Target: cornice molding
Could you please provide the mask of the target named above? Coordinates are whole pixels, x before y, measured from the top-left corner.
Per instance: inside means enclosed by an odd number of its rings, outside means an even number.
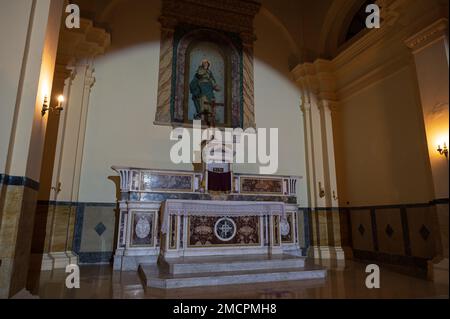
[[[303,94],[314,93],[319,99],[336,100],[335,89],[335,79],[333,62],[328,60],[319,59],[312,63],[305,63],[297,65],[291,72],[296,82],[302,89],[308,91]]]
[[[363,90],[368,87],[377,83],[382,80],[394,75],[406,67],[411,64],[411,61],[405,60],[403,56],[394,59],[386,64],[382,64],[375,67],[369,70],[365,75],[354,80],[350,82],[341,88],[337,90],[336,94],[338,98],[341,102],[346,100],[351,97],[355,94]]]
[[[445,38],[448,34],[448,18],[441,18],[424,29],[405,40],[405,45],[413,51],[413,53],[416,53],[439,40]]]
[[[103,29],[94,27],[93,21],[81,17],[79,29],[69,29],[62,26],[58,46],[56,61],[56,71],[64,78],[68,78],[73,71],[71,66],[83,63],[83,61],[92,61],[95,57],[104,53],[111,43],[111,39],[110,34]]]
[[[80,22],[80,29],[68,29],[63,27],[61,32],[58,51],[58,56],[59,58],[67,61],[71,59],[80,59],[93,58],[96,56],[104,53],[111,43],[111,39],[110,34],[103,29],[95,27],[94,26],[92,21],[88,19],[82,18]]]
[[[253,34],[253,20],[255,16],[259,11],[261,5],[257,2],[249,0],[223,0],[219,1],[203,0],[162,0],[162,14],[160,20],[163,28],[173,29],[176,24],[186,24],[197,25],[242,34]]]

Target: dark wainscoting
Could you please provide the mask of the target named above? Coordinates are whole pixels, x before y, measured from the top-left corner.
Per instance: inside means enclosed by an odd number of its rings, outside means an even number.
[[[435,217],[435,205],[448,205],[448,199],[441,199],[426,203],[393,205],[340,208],[341,214],[341,223],[345,223],[349,233],[342,236],[347,239],[342,244],[352,248],[354,260],[379,263],[401,272],[421,277],[427,277],[427,262],[438,255],[436,242],[439,235]]]
[[[23,186],[27,187],[36,191],[38,191],[40,186],[39,182],[24,176],[12,176],[4,174],[0,174],[0,185],[22,186]]]
[[[313,233],[311,217],[314,211],[320,211],[339,212],[340,221],[342,246],[352,248],[354,259],[363,261],[383,264],[407,273],[423,277],[427,270],[427,262],[437,256],[436,241],[438,234],[434,218],[436,205],[448,205],[448,199],[442,199],[426,203],[394,205],[336,208],[318,208],[300,207],[299,209],[303,214],[304,241],[300,248],[305,256],[312,242]],[[73,243],[73,251],[79,255],[80,263],[106,263],[112,260],[115,243],[117,208],[117,203],[84,203],[54,202],[39,202],[39,205],[71,206],[76,208]]]

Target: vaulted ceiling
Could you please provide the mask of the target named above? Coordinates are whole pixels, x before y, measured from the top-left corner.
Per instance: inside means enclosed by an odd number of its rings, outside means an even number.
[[[272,20],[276,21],[276,25],[290,38],[298,53],[298,60],[305,61],[311,61],[318,57],[323,57],[328,58],[333,54],[327,51],[327,39],[329,34],[340,32],[347,27],[344,24],[349,23],[348,16],[352,16],[365,0],[254,0],[261,3],[261,12],[266,15],[270,16]],[[125,2],[129,1],[131,7],[134,0],[73,0],[69,2],[79,4],[83,16],[93,20],[100,26],[108,28],[108,18],[116,6]],[[160,0],[149,0],[159,2]],[[253,1],[251,0],[240,0],[243,1]]]

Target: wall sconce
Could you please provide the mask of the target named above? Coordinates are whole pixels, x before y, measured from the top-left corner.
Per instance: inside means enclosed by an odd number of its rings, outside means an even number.
[[[54,110],[60,113],[63,109],[62,104],[64,101],[65,100],[63,95],[59,95],[57,101],[58,99],[58,103],[57,107],[54,108]]]
[[[57,106],[55,106],[49,105],[47,96],[45,96],[41,113],[43,117],[46,113],[46,112],[51,110],[56,112],[58,115],[63,109],[62,104],[64,101],[64,97],[63,95],[59,95],[57,101],[58,99],[58,103]]]
[[[440,145],[438,145],[437,151],[438,151],[440,155],[444,155],[447,159],[448,157],[448,149],[446,144],[444,141],[443,147],[442,149]]]

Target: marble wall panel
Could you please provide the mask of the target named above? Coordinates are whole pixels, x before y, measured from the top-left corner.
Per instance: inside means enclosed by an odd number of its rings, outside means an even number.
[[[193,192],[193,175],[183,175],[165,174],[149,173],[147,174],[143,174],[142,181],[142,190],[165,191],[182,191]]]
[[[13,295],[26,286],[32,239],[34,217],[36,206],[37,194],[37,190],[21,185],[7,185],[3,187],[1,208],[2,210],[2,218],[0,226],[0,258],[1,262],[0,269],[0,294],[8,294]]]
[[[154,236],[155,220],[156,212],[152,212],[134,211],[131,215],[132,220],[131,223],[131,233],[130,246],[135,247],[150,247],[154,246]]]
[[[330,246],[339,247],[343,246],[342,245],[341,240],[341,234],[339,210],[337,209],[332,209],[334,210],[329,210],[327,215],[328,219],[328,241]]]
[[[283,183],[282,179],[270,179],[262,178],[244,177],[240,177],[240,189],[241,193],[246,194],[258,194],[256,193],[263,194],[283,194]]]
[[[371,214],[369,209],[362,209],[360,210],[351,210],[350,214],[351,220],[351,230],[353,242],[353,248],[358,250],[369,251],[374,251],[373,233],[372,226],[371,218]]]
[[[401,213],[400,209],[392,208],[390,209],[376,209],[376,220],[377,234],[379,247],[379,251],[385,253],[400,255],[405,255],[405,246],[404,242],[403,229],[401,217]]]
[[[21,186],[9,186],[5,187],[2,205],[2,218],[0,226],[0,259],[8,257],[13,257],[14,253],[16,237],[18,230],[20,214],[24,192],[24,188]]]
[[[303,248],[307,248],[309,245],[309,238],[307,238],[309,235],[309,222],[304,218],[308,219],[308,213],[301,209],[300,209],[297,214],[297,223],[298,227],[297,232],[297,236],[299,245]]]
[[[449,258],[449,207],[448,203],[441,203],[436,205],[436,223],[441,236],[440,243],[442,252],[439,252],[445,257]]]
[[[0,222],[0,258],[1,262],[0,267],[0,298],[7,298],[11,287],[11,280],[13,269],[16,242],[17,238],[20,214],[24,192],[22,186],[3,186],[0,206],[2,219]]]
[[[410,246],[412,255],[425,258],[432,258],[435,256],[436,250],[435,236],[436,228],[433,222],[432,214],[434,213],[434,207],[411,207],[406,209],[406,212],[408,223]]]
[[[294,213],[287,213],[287,220],[289,227],[289,233],[285,235],[281,234],[281,237],[282,243],[293,243],[295,238],[294,235],[295,237],[294,231],[295,233],[294,217]]]
[[[328,212],[325,210],[319,210],[315,212],[317,220],[319,232],[318,237],[319,245],[322,246],[327,246],[329,245],[328,230],[328,223],[327,216]]]
[[[51,232],[50,247],[50,252],[62,252],[66,251],[67,244],[69,223],[71,211],[71,206],[58,206],[60,205],[49,208],[53,211]]]
[[[115,234],[115,221],[116,217],[115,206],[101,206],[85,204],[85,206],[83,211],[81,239],[79,253],[89,253],[112,252],[113,250]],[[79,261],[83,262],[82,257]],[[78,213],[81,213],[79,209]]]

